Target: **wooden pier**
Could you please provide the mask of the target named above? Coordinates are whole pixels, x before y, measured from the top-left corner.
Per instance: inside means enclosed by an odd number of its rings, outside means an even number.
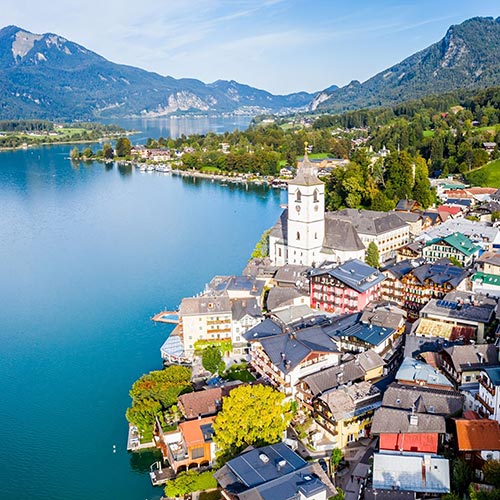
[[[151,470],[149,474],[153,486],[159,486],[165,484],[169,480],[175,478],[175,473],[171,467],[162,467],[160,462],[158,462],[152,466],[153,468],[156,464],[157,468]]]
[[[172,324],[179,324],[179,315],[177,311],[162,311],[157,314],[150,319],[155,322],[165,323]]]

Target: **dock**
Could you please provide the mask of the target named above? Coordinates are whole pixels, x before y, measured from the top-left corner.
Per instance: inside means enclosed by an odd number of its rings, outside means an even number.
[[[149,473],[151,481],[153,486],[158,486],[163,485],[169,480],[175,478],[175,473],[171,467],[162,467],[160,462],[157,462],[152,467]],[[153,469],[154,466],[158,467]]]
[[[172,324],[179,324],[179,315],[177,311],[162,311],[157,314],[150,319],[155,322],[165,323]]]

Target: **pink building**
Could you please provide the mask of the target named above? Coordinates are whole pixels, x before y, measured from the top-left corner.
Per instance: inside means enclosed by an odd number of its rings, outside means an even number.
[[[317,309],[338,314],[352,313],[361,311],[371,302],[379,299],[381,295],[381,283],[386,277],[376,269],[354,258],[336,267],[325,266],[311,270],[310,285],[310,297],[311,307]]]

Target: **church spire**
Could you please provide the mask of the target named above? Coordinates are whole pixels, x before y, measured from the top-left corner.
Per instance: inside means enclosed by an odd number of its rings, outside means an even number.
[[[301,162],[298,162],[297,171],[296,177],[288,183],[294,185],[310,186],[315,185],[321,185],[324,183],[316,176],[316,169],[312,162],[309,160],[308,153],[308,143],[307,140],[304,144],[304,156]]]

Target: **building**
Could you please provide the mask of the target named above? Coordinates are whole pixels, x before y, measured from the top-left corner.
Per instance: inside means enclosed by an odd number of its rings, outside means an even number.
[[[333,447],[344,448],[349,444],[369,435],[370,428],[375,410],[381,405],[382,397],[380,390],[368,380],[348,385],[344,385],[324,393],[313,401],[313,418],[333,440]]]
[[[492,459],[496,460],[500,460],[500,428],[499,423],[495,420],[474,418],[476,419],[455,419],[456,437],[456,451],[458,456],[475,470],[478,477],[482,477],[482,468],[485,462]]]
[[[312,326],[296,330],[291,326],[284,327],[272,320],[268,319],[246,333],[245,337],[250,344],[251,365],[264,379],[269,381],[274,387],[283,392],[289,397],[295,397],[297,382],[305,376],[339,364],[341,355],[334,341],[324,332],[320,326]],[[314,317],[309,324],[314,325]],[[301,326],[305,324],[301,321]]]
[[[406,274],[401,278],[402,284],[405,291],[403,306],[411,316],[416,317],[421,309],[426,304],[432,299],[441,299],[449,292],[460,287],[465,288],[465,282],[468,275],[468,271],[458,266],[454,266],[445,258],[434,263],[424,264],[417,267]]]
[[[481,416],[495,420],[500,423],[500,399],[499,395],[500,391],[500,366],[484,366],[480,372],[479,381],[479,391],[476,395],[476,399],[478,404],[475,409]]]
[[[485,367],[491,367],[500,365],[497,347],[492,344],[469,344],[467,345],[453,345],[442,349],[439,353],[438,361],[439,367],[452,382],[457,386],[474,382],[480,380],[482,372]]]
[[[382,261],[394,255],[395,250],[409,242],[411,227],[394,212],[390,213],[361,210],[347,209],[325,214],[324,205],[324,183],[317,178],[315,165],[308,159],[307,151],[298,167],[296,177],[288,182],[288,208],[284,210],[280,217],[271,230],[269,240],[269,253],[272,263],[279,266],[289,264],[310,266],[326,262],[341,263],[351,259],[363,259],[365,250],[371,241],[377,245]]]
[[[216,415],[222,408],[222,398],[228,396],[231,390],[241,384],[239,381],[235,383],[226,383],[224,387],[218,387],[187,393],[178,397],[178,407],[184,418],[187,420]]]
[[[500,253],[494,252],[484,252],[479,258],[477,262],[477,266],[478,270],[486,274],[500,275]]]
[[[374,453],[373,458],[373,489],[406,491],[420,493],[428,495],[440,495],[450,492],[450,480],[449,461],[444,458],[427,454],[412,454]]]
[[[326,500],[336,494],[335,488],[318,463],[308,463],[284,444],[279,443],[273,445],[247,450],[235,458],[227,462],[224,466],[214,473],[215,478],[221,487],[223,497],[227,500],[290,500],[294,499],[307,500]]]
[[[469,267],[479,255],[480,247],[473,244],[472,241],[461,233],[456,232],[444,237],[440,237],[433,240],[427,241],[422,251],[422,256],[431,262],[435,262],[440,259],[445,258],[455,260],[465,267]]]
[[[441,299],[431,299],[428,303],[424,305],[420,311],[420,318],[449,324],[455,327],[461,327],[463,337],[468,340],[473,339],[478,342],[484,342],[487,333],[487,328],[494,318],[497,305],[496,300],[482,295],[478,295],[468,292],[454,291],[447,294]]]
[[[310,293],[311,307],[317,309],[338,314],[343,314],[361,311],[371,302],[379,299],[381,295],[381,284],[385,277],[380,271],[358,260],[350,260],[336,267],[326,266],[314,269],[310,272]]]
[[[255,326],[263,320],[263,316],[262,311],[255,297],[250,298],[233,299],[231,306],[232,334],[233,353],[240,354],[245,354],[247,343],[243,336],[246,331]]]
[[[401,384],[405,384],[426,387],[441,389],[453,389],[454,387],[452,383],[444,375],[431,365],[408,357],[405,357],[399,369],[396,374],[396,381]]]
[[[381,407],[376,410],[374,416],[371,430],[371,434],[379,436],[379,450],[382,451],[422,453],[428,453],[437,454],[440,447],[443,443],[443,439],[446,432],[446,428],[445,417],[429,413],[420,413],[403,409],[398,409]]]
[[[475,294],[492,297],[500,298],[500,274],[489,274],[481,272],[476,272],[470,277],[473,293]]]
[[[386,408],[401,409],[418,413],[429,413],[442,416],[446,418],[460,414],[462,410],[463,402],[463,397],[459,392],[445,389],[446,390],[426,387],[420,387],[396,383],[392,383],[387,389],[383,396],[382,406]]]
[[[379,269],[385,278],[381,286],[381,299],[393,302],[399,305],[403,305],[406,291],[402,281],[402,278],[424,262],[422,259],[416,260],[404,259]]]
[[[174,432],[162,433],[161,439],[162,439],[161,447],[163,454],[176,474],[189,469],[208,466],[215,464],[216,452],[216,448],[213,439],[214,432],[212,427],[215,417],[208,417],[199,419],[186,421],[179,424],[178,430]]]
[[[182,332],[182,336],[185,354],[189,356],[193,355],[195,350],[210,342],[217,343],[232,341],[232,306],[230,298],[226,295],[220,296],[203,296],[183,299],[179,308],[181,322],[179,326]]]

